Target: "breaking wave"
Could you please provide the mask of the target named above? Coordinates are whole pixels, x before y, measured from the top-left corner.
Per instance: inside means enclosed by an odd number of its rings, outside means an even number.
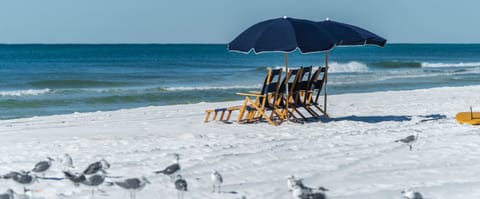
[[[422,62],[422,67],[476,67],[480,66],[480,62],[467,62],[449,63],[444,63],[438,62],[440,63],[428,62]]]
[[[32,89],[22,90],[4,91],[0,91],[0,96],[16,96],[16,97],[20,96],[35,95],[39,95],[46,94],[50,92],[51,92],[51,90],[47,88],[48,89]]]
[[[225,86],[208,86],[190,87],[168,87],[162,88],[159,90],[174,91],[186,91],[205,90],[221,90],[240,89],[256,89],[261,88],[262,84],[258,84],[254,85],[243,85]]]
[[[369,70],[366,64],[360,62],[354,61],[350,61],[352,62],[343,63],[333,62],[329,63],[329,72],[334,73],[351,73],[368,72]]]

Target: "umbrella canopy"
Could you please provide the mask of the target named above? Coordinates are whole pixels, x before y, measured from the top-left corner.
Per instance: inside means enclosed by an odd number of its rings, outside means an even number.
[[[334,36],[336,41],[335,44],[336,46],[351,45],[363,45],[368,44],[380,46],[384,46],[387,40],[371,32],[366,30],[359,27],[348,24],[338,22],[327,19],[327,20],[320,22],[316,22],[323,30],[327,31],[333,38]]]
[[[228,44],[228,50],[248,53],[253,50],[255,53],[268,52],[283,52],[288,53],[298,49],[303,53],[315,52],[328,50],[335,46],[338,41],[324,27],[313,21],[286,17],[263,21],[252,26],[243,32]]]

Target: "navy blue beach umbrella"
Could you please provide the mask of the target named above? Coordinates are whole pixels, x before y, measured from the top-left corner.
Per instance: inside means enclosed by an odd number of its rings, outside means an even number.
[[[325,64],[328,72],[328,51],[336,46],[359,45],[364,45],[369,44],[381,46],[385,45],[386,41],[385,39],[364,29],[351,25],[328,20],[320,22],[315,22],[308,20],[283,17],[260,22],[248,28],[228,44],[228,50],[237,52],[248,53],[252,51],[255,53],[270,52],[281,52],[285,53],[285,63],[287,73],[288,71],[288,53],[292,52],[298,49],[301,53],[326,52]],[[327,91],[325,90],[324,110],[326,113],[327,97]],[[325,85],[327,81],[328,73],[326,73]]]

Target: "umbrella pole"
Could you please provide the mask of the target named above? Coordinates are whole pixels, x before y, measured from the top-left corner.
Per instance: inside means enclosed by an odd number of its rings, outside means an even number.
[[[324,103],[324,111],[325,116],[329,117],[328,116],[327,111],[327,90],[328,74],[328,68],[329,70],[328,63],[328,49],[325,54],[326,55],[325,62],[326,69],[325,74],[325,86]]]
[[[286,107],[285,119],[287,119],[288,121],[289,115],[289,111],[288,107],[289,101],[288,91],[289,93],[288,83],[288,79],[287,79],[286,79],[285,83],[286,87],[286,99],[285,103]],[[286,74],[286,78],[289,78],[288,77],[288,53],[285,53],[285,62]]]

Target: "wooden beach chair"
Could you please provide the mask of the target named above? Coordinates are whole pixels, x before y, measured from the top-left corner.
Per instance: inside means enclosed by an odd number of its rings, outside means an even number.
[[[261,116],[261,112],[259,112],[255,106],[264,107],[263,109],[270,108],[268,109],[274,108],[276,99],[278,95],[278,82],[281,77],[282,69],[269,69],[263,85],[261,91],[251,91],[248,93],[236,93],[246,97],[246,98],[255,97],[257,98],[250,103],[246,100],[239,106],[234,106],[225,108],[209,109],[205,110],[206,114],[204,121],[205,123],[209,122],[210,116],[213,114],[212,120],[216,120],[218,115],[220,115],[219,121],[229,121],[231,117],[233,111],[240,110],[239,117],[238,115],[237,121],[240,122],[244,121],[249,122],[253,121],[260,114]],[[260,105],[259,102],[265,103]]]
[[[297,94],[299,83],[302,77],[303,71],[303,67],[301,67],[297,69],[290,69],[285,77],[282,82],[279,91],[279,93],[283,93],[281,102],[279,103],[278,107],[282,109],[280,116],[285,120],[293,118],[294,120],[298,120],[299,118],[294,115],[294,111],[295,112],[299,113],[296,111],[297,107],[295,101],[295,99],[298,94]],[[287,93],[286,86],[286,82],[288,82],[288,91]],[[304,116],[300,114],[302,118]]]
[[[303,106],[308,110],[308,112],[318,117],[321,115],[315,111],[312,107],[315,107],[317,111],[318,111],[325,116],[328,117],[328,115],[324,110],[324,108],[320,107],[319,99],[325,83],[326,73],[327,68],[325,67],[318,67],[318,69],[312,75],[309,87],[309,91],[305,102]]]
[[[294,89],[296,89],[292,93],[294,96],[292,103],[292,106],[296,108],[295,109],[296,113],[299,114],[304,120],[308,119],[300,112],[300,108],[304,108],[308,113],[314,117],[317,117],[316,113],[309,108],[308,104],[308,100],[311,95],[312,92],[311,87],[311,81],[313,81],[313,77],[312,72],[313,72],[313,68],[314,67],[310,66],[308,67],[304,67],[302,68],[302,72],[299,76],[298,82]]]
[[[253,122],[265,119],[269,124],[276,125],[280,124],[273,119],[275,115],[279,118],[280,114],[278,107],[281,97],[281,93],[279,93],[280,82],[282,73],[282,69],[269,69],[262,88],[261,92],[238,93],[236,94],[245,97],[244,101],[239,109],[240,111],[236,122]],[[267,111],[271,111],[269,115],[267,115]]]

